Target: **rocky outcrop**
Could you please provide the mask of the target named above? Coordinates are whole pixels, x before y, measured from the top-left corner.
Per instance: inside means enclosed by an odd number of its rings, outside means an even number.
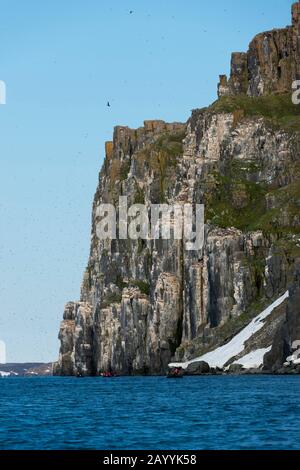
[[[185,375],[193,376],[196,375],[202,375],[209,374],[210,372],[210,368],[209,364],[203,361],[198,361],[200,362],[194,362],[188,365],[187,369],[185,371]]]
[[[277,93],[286,93],[291,92],[293,80],[300,80],[300,2],[292,4],[292,25],[282,29],[277,29],[259,34],[252,40],[247,53],[232,53],[230,80],[224,75],[220,75],[219,92],[219,96],[230,95],[237,95],[243,93],[253,97]]]
[[[209,108],[194,111],[186,124],[148,121],[139,129],[117,126],[114,131],[113,141],[106,143],[106,155],[93,205],[90,257],[82,285],[80,302],[67,304],[59,335],[61,342],[60,356],[54,370],[56,375],[96,375],[111,369],[118,374],[162,374],[173,357],[178,361],[194,358],[230,339],[261,311],[286,291],[300,246],[299,183],[300,176],[299,131],[289,95],[280,95],[276,105],[276,117],[270,111],[275,102],[245,97],[245,93],[254,96],[287,90],[287,83],[294,78],[298,66],[296,37],[299,4],[293,7],[293,25],[282,32],[275,31],[256,37],[248,54],[234,54],[231,79],[222,78],[220,94],[230,94],[230,102],[221,98]],[[184,241],[173,239],[128,239],[118,236],[114,239],[100,239],[97,230],[101,219],[100,206],[107,203],[119,204],[119,198],[126,196],[129,205],[142,203],[150,210],[150,204],[205,204],[205,242],[202,249],[187,251]],[[288,60],[292,71],[287,79],[282,80],[271,74],[279,59],[283,71]],[[273,331],[271,325],[268,329],[268,347],[271,343]]]
[[[92,367],[92,345],[93,325],[92,306],[82,301],[77,303],[68,303],[65,308],[64,319],[61,325],[59,336],[61,343],[59,362],[59,366],[55,363],[54,370],[54,375],[86,375],[90,374]]]

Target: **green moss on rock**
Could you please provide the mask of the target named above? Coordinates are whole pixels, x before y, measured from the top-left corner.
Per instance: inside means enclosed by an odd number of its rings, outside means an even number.
[[[138,288],[142,294],[149,296],[150,294],[150,283],[144,281],[138,280],[130,280],[130,285],[131,285]]]
[[[300,106],[293,104],[291,94],[283,94],[281,95],[271,95],[259,97],[249,97],[245,95],[229,96],[223,96],[210,106],[209,110],[215,113],[219,113],[223,112],[230,113],[240,112],[240,117],[257,117],[257,116],[266,118],[270,124],[288,131],[300,131]]]
[[[230,227],[235,227],[242,230],[251,230],[256,222],[257,218],[263,215],[266,209],[266,202],[265,197],[267,193],[267,186],[263,183],[258,184],[247,177],[251,172],[256,170],[251,162],[245,169],[245,162],[232,161],[226,168],[223,173],[215,172],[211,190],[205,194],[206,217],[206,221],[223,228]]]
[[[121,294],[113,293],[108,293],[102,301],[101,304],[100,308],[103,309],[107,308],[114,304],[121,304],[122,300],[122,296]]]
[[[185,136],[185,132],[181,131],[180,132],[168,133],[162,135],[156,140],[145,148],[137,153],[137,162],[141,165],[146,165],[154,174],[158,181],[158,187],[159,193],[158,198],[161,203],[167,199],[166,195],[171,184],[174,178],[175,170],[179,160],[183,154],[183,140]]]

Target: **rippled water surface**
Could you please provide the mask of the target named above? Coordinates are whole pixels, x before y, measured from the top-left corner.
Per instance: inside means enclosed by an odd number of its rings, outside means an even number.
[[[168,380],[164,378],[117,378],[113,379],[91,378],[82,379],[68,378],[12,378],[0,379],[0,449],[151,449],[180,450],[213,449],[300,449],[300,377],[198,377],[179,380]]]

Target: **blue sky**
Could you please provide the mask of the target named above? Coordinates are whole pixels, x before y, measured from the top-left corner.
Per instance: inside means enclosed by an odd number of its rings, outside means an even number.
[[[229,71],[230,52],[246,50],[250,40],[258,32],[290,24],[290,0],[253,0],[249,2],[238,0],[215,0],[211,2],[196,0],[51,0],[0,0],[0,80],[5,81],[7,89],[7,104],[0,107],[0,224],[0,339],[6,342],[8,362],[51,361],[57,358],[59,346],[57,336],[65,302],[79,298],[82,275],[88,259],[92,200],[104,154],[104,141],[111,140],[114,125],[140,126],[144,120],[157,118],[169,121],[186,121],[191,109],[204,106],[215,100],[218,75]],[[109,99],[112,108],[105,106]]]

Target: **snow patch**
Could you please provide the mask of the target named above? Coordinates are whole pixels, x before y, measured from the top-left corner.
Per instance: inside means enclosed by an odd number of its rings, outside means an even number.
[[[263,364],[264,355],[271,351],[272,347],[271,345],[269,348],[260,349],[251,352],[233,363],[234,364],[242,365],[245,369],[259,369]]]
[[[286,358],[286,366],[293,365],[291,364],[298,365],[300,364],[300,350],[299,343],[300,343],[298,340],[293,343],[292,348],[294,350],[293,354]],[[298,349],[296,351],[295,349],[298,345]]]
[[[9,377],[11,374],[8,372],[0,371],[0,377]]]
[[[239,333],[228,343],[218,348],[211,352],[204,354],[204,355],[190,361],[183,363],[173,363],[169,364],[169,367],[181,367],[185,370],[192,363],[200,361],[205,361],[213,368],[223,368],[226,363],[231,359],[241,354],[245,348],[245,342],[249,340],[256,333],[264,327],[264,321],[271,315],[275,308],[279,307],[289,296],[289,290],[287,292],[251,321],[252,322]],[[254,356],[255,361],[261,358],[256,350],[257,356],[255,356],[255,352],[252,353]],[[251,362],[250,355],[246,355],[247,361]]]

